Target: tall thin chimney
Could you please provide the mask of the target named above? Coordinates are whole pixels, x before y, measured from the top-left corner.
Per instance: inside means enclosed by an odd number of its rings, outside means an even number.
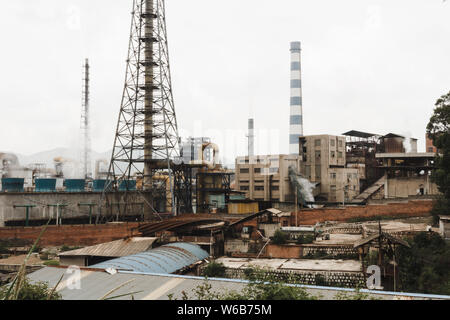
[[[301,42],[291,42],[291,81],[290,86],[291,90],[290,107],[290,126],[289,149],[289,154],[299,154],[299,137],[303,135],[303,121],[302,98],[301,64]]]
[[[248,156],[250,157],[254,156],[254,137],[255,139],[254,132],[254,119],[249,119],[248,124]]]

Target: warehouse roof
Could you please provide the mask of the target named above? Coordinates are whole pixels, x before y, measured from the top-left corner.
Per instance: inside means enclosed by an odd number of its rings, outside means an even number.
[[[87,256],[110,257],[120,257],[127,256],[143,252],[151,249],[154,243],[158,238],[140,237],[136,237],[132,238],[124,239],[87,247],[75,250],[68,251],[59,254],[59,256]]]
[[[148,251],[133,255],[115,259],[91,266],[94,269],[109,269],[149,273],[153,273],[170,274],[183,269],[209,257],[209,254],[197,245],[189,243],[173,243],[156,248]]]
[[[98,272],[82,269],[80,273],[80,282],[79,290],[73,290],[73,274],[64,268],[47,267],[28,275],[31,282],[47,282],[50,288],[54,288],[62,278],[57,289],[64,300],[98,300],[102,298],[109,298],[118,297],[114,300],[169,300],[169,296],[173,295],[173,299],[182,300],[184,291],[193,299],[193,291],[200,285],[204,284],[206,278],[178,275],[169,275],[122,272],[112,275],[105,272]],[[376,297],[389,300],[396,299],[450,299],[450,296],[446,296],[377,291],[361,289],[360,292],[372,294]],[[225,279],[209,278],[208,282],[211,286],[211,292],[241,291],[249,281],[234,279]],[[305,288],[309,292],[316,295],[320,294],[325,299],[334,299],[338,292],[355,292],[355,289],[325,287],[293,284],[289,286]]]

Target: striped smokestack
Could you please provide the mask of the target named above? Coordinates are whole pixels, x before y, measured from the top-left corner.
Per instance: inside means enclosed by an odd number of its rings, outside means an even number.
[[[290,107],[290,133],[289,154],[299,154],[299,137],[303,135],[303,122],[302,99],[301,67],[301,42],[291,42],[291,81],[290,86],[291,90]]]

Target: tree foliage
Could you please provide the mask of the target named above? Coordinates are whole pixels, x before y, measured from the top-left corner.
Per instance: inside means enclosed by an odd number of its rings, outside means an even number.
[[[278,279],[272,274],[267,272],[267,270],[255,268],[250,268],[245,271],[246,278],[249,282],[245,285],[243,289],[239,291],[235,290],[221,291],[213,291],[211,283],[207,280],[203,283],[192,290],[194,296],[191,296],[185,292],[182,293],[182,299],[185,300],[316,300],[321,297],[311,295],[303,288],[286,284]],[[295,284],[295,279],[290,279],[286,283]],[[173,300],[173,294],[168,298]]]
[[[203,272],[204,276],[209,277],[224,277],[226,268],[222,263],[212,262],[206,266],[206,267]]]
[[[450,92],[438,99],[435,105],[434,112],[427,126],[427,133],[429,138],[433,140],[434,146],[439,150],[439,154],[436,155],[435,164],[436,168],[433,172],[432,177],[432,181],[436,183],[442,195],[436,202],[433,208],[434,223],[437,223],[438,219],[438,215],[447,214],[450,210]]]
[[[49,288],[47,284],[42,282],[36,283],[30,283],[28,279],[25,279],[21,286],[21,287],[18,293],[17,300],[61,300],[62,298],[60,294],[55,291],[51,288]],[[5,285],[7,286],[0,287],[0,300],[3,300],[7,298],[7,293],[10,285]]]
[[[288,239],[288,238],[287,234],[280,230],[277,230],[274,235],[272,241],[273,244],[279,245],[286,244]]]
[[[450,294],[450,245],[436,233],[422,232],[409,241],[412,248],[400,247],[396,249],[396,258],[399,268],[399,286],[402,291],[435,294]]]

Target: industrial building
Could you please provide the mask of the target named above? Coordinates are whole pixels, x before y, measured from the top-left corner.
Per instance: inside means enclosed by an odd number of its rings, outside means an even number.
[[[295,192],[291,186],[289,178],[289,167],[292,166],[298,168],[300,164],[300,157],[297,155],[264,155],[266,156],[242,157],[236,158],[235,167],[235,190],[245,192],[248,199],[258,201],[291,202],[295,202]]]
[[[391,198],[406,198],[412,196],[437,195],[439,192],[436,184],[431,181],[431,172],[434,168],[435,153],[377,153],[376,158],[380,161],[379,168],[383,170],[384,176],[384,197],[388,199]]]
[[[207,161],[212,161],[211,148],[203,149],[203,157],[199,154],[199,150],[201,150],[203,143],[211,143],[211,139],[207,137],[200,137],[198,138],[190,137],[183,141],[179,144],[180,150],[180,161],[186,164],[190,164],[190,161],[199,160],[203,159]]]
[[[360,171],[358,168],[346,167],[346,141],[345,137],[328,135],[313,135],[299,137],[300,172],[305,178],[314,183],[319,184],[320,191],[317,200],[332,202],[351,202],[360,192],[360,186],[359,182],[360,176]]]

